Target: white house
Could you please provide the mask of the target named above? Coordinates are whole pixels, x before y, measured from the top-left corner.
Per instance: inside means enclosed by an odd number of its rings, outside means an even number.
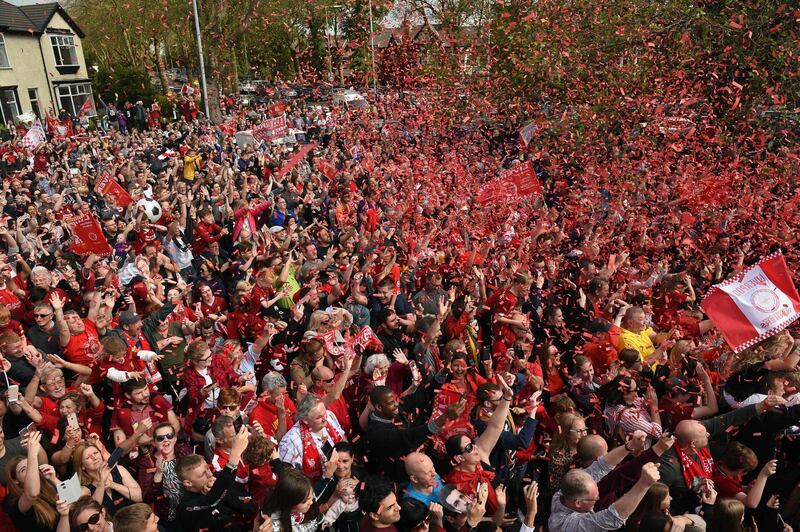
[[[64,109],[75,116],[88,99],[91,106],[88,116],[96,114],[91,86],[81,44],[84,33],[57,2],[19,6],[0,0],[0,121],[7,124],[20,114],[31,111],[42,119],[49,110]]]

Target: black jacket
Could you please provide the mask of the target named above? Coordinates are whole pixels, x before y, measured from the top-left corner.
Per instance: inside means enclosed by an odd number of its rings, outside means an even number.
[[[233,519],[234,514],[247,514],[255,511],[255,506],[248,495],[235,487],[236,468],[232,469],[227,465],[217,475],[217,479],[209,492],[205,495],[186,491],[180,501],[176,521],[183,532],[196,532],[203,530],[210,532],[238,532],[242,529]]]
[[[374,413],[369,416],[366,433],[368,444],[367,452],[368,456],[367,466],[370,472],[377,474],[384,474],[396,481],[407,481],[403,460],[401,458],[423,445],[434,432],[431,429],[430,423],[412,427],[407,427],[402,423],[378,417]]]

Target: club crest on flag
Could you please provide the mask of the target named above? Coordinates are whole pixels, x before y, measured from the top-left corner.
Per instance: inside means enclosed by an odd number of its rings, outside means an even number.
[[[800,317],[800,300],[784,258],[779,251],[764,258],[756,264],[744,270],[734,277],[712,287],[708,294],[701,303],[701,307],[719,329],[728,344],[735,352],[739,352],[784,329]]]

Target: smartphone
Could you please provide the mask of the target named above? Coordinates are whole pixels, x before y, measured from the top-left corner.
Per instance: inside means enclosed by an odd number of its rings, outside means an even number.
[[[31,422],[25,427],[19,431],[19,436],[21,440],[25,438],[29,432],[35,430],[35,423]]]
[[[19,385],[10,385],[8,388],[7,400],[9,404],[17,403],[19,396]]]
[[[79,429],[80,427],[77,415],[76,413],[70,413],[67,417],[67,423],[69,427],[77,428]]]
[[[411,361],[410,363],[409,361],[409,366],[412,376],[412,380],[415,382],[419,382],[422,380],[420,372],[415,362]]]

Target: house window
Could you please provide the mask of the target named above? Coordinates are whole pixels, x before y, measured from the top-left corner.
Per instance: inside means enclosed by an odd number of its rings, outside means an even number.
[[[38,118],[42,117],[39,105],[38,94],[38,88],[29,88],[28,91],[29,100],[31,105],[31,108],[33,112]]]
[[[11,68],[8,58],[4,36],[0,34],[0,69],[7,69]]]
[[[10,87],[12,88],[4,88],[0,89],[0,118],[4,124],[12,123],[17,116],[21,114],[16,91],[16,88]]]
[[[50,38],[56,66],[79,66],[76,45],[75,47],[73,36],[52,35]]]
[[[56,93],[60,109],[66,110],[72,117],[77,117],[80,111],[87,102],[89,102],[89,110],[84,114],[87,116],[95,116],[96,112],[92,97],[91,83],[76,83],[74,84],[65,84],[56,86]]]

